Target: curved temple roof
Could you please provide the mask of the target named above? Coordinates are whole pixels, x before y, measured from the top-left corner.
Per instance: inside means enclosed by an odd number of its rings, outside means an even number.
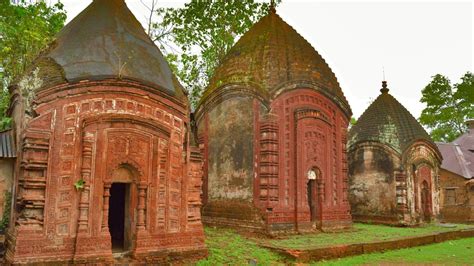
[[[398,102],[393,96],[389,94],[386,81],[382,81],[383,87],[380,94],[376,99],[364,112],[360,117],[355,125],[350,129],[348,141],[349,147],[359,142],[368,141],[377,141],[391,147],[401,153],[412,144],[415,140],[424,140],[431,144],[436,150],[436,146],[429,135],[424,129],[405,107]]]
[[[143,28],[128,8],[123,0],[95,0],[58,33],[56,39],[37,61],[36,66],[49,66],[50,74],[45,74],[50,86],[65,82],[73,82],[81,80],[98,80],[108,78],[127,78],[145,83],[156,87],[160,90],[172,95],[183,95],[183,89],[172,72],[167,62],[158,48],[151,40],[145,32]]]
[[[263,90],[263,94],[274,94],[282,87],[290,84],[294,85],[315,84],[323,90],[338,98],[350,113],[349,105],[343,94],[335,75],[325,61],[309,43],[279,16],[272,10],[252,27],[248,32],[244,34],[229,52],[216,70],[201,100],[201,104],[212,94],[227,85],[238,84],[258,90]]]

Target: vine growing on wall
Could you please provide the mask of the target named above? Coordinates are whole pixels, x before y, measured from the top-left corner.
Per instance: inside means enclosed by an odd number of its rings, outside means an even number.
[[[0,222],[0,230],[4,230],[3,231],[8,227],[10,218],[11,207],[12,197],[12,193],[7,191],[4,196],[5,198],[4,206],[4,210],[2,218]]]

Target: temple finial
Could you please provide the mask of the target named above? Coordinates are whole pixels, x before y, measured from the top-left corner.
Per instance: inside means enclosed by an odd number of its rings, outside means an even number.
[[[389,89],[387,87],[387,81],[383,80],[385,81],[382,81],[382,89],[380,89],[381,93],[388,93]]]
[[[275,0],[270,0],[270,4],[269,11],[275,13],[276,13],[275,4]]]

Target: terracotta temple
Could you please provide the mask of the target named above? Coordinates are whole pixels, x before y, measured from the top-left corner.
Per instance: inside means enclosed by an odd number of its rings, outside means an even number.
[[[384,223],[398,225],[413,225],[436,219],[439,213],[439,171],[442,157],[436,145],[415,118],[390,94],[385,80],[380,94],[361,116],[349,132],[348,151],[350,190],[350,200],[353,219],[357,221]]]
[[[123,257],[140,264],[169,264],[182,259],[194,260],[207,256],[202,224],[227,226],[271,234],[349,229],[354,221],[410,226],[441,219],[459,222],[474,221],[473,143],[474,128],[471,120],[469,132],[452,142],[435,144],[420,124],[389,92],[386,81],[382,82],[381,93],[347,132],[352,112],[334,73],[319,53],[299,34],[279,16],[273,8],[244,34],[220,63],[192,115],[186,91],[177,80],[164,57],[122,0],[94,0],[91,4],[59,32],[54,41],[44,49],[23,76],[10,87],[11,103],[8,113],[13,119],[13,128],[0,134],[0,214],[11,193],[11,215],[6,241],[5,263],[12,264],[38,263],[96,265],[111,264]]]
[[[6,259],[8,263],[49,262],[78,263],[112,262],[114,252],[129,253],[136,261],[162,262],[187,256],[197,257],[206,256],[200,213],[201,202],[202,159],[198,148],[191,146],[194,141],[190,132],[190,110],[186,94],[170,69],[162,54],[149,38],[122,0],[95,0],[63,29],[45,51],[39,56],[30,70],[12,89],[13,96],[11,109],[16,137],[17,157],[14,176],[14,209],[7,241]]]
[[[197,108],[196,115],[199,142],[204,156],[203,221],[208,224],[233,226],[272,233],[284,231],[291,232],[318,229],[344,228],[351,225],[350,206],[348,200],[348,173],[346,157],[346,140],[348,122],[351,116],[351,110],[335,76],[325,61],[309,43],[272,10],[240,38],[218,67]]]

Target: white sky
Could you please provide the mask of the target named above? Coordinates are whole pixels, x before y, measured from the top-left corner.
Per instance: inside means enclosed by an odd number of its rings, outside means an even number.
[[[426,1],[411,2],[405,1],[374,1],[370,2],[352,1],[318,1],[282,0],[276,12],[298,32],[311,43],[327,62],[335,73],[357,119],[368,106],[370,101],[378,97],[383,77],[382,71],[383,67],[391,94],[395,97],[417,118],[425,106],[419,102],[422,89],[428,84],[432,76],[438,73],[445,75],[454,83],[458,82],[461,76],[468,71],[473,71],[474,24],[473,20],[474,6],[471,1],[430,2]],[[68,22],[87,6],[92,0],[62,0],[68,15]],[[140,21],[144,22],[148,11],[139,0],[126,0],[127,5]],[[160,6],[183,6],[183,1],[158,0]],[[141,0],[146,4],[151,0]]]

